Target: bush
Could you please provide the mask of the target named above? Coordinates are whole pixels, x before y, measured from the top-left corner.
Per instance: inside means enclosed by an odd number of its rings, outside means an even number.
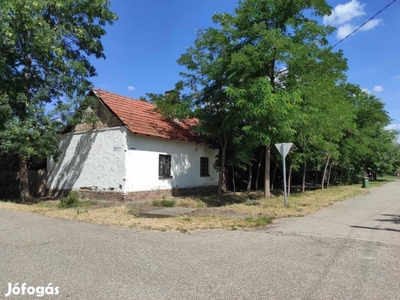
[[[77,193],[75,192],[70,192],[67,197],[66,197],[62,199],[61,200],[58,206],[60,208],[74,208],[78,207],[79,203],[79,197]]]
[[[153,206],[157,206],[170,207],[174,207],[175,205],[175,200],[167,200],[165,199],[161,201],[154,200],[152,203]]]
[[[244,204],[248,206],[260,206],[261,204],[260,202],[255,200],[249,199],[248,198]]]
[[[265,226],[271,223],[272,223],[272,219],[267,217],[257,218],[248,217],[244,219],[246,222],[251,223],[255,226],[257,227],[260,226]]]

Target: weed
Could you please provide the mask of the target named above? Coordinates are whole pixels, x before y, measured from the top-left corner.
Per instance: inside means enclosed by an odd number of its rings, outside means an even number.
[[[168,207],[174,207],[175,205],[175,200],[164,200],[162,201],[161,201],[163,206]]]
[[[261,204],[260,202],[252,199],[247,199],[245,203],[244,204],[248,206],[260,206]]]
[[[189,231],[186,229],[182,228],[178,230],[182,233],[186,233]]]
[[[255,226],[266,226],[266,225],[271,223],[273,219],[265,217],[259,218],[254,219],[256,218],[246,217],[245,220],[246,222],[251,223]]]
[[[124,205],[120,205],[122,206],[115,206],[113,211],[114,211],[115,214],[119,213],[123,213],[123,214],[127,213],[129,209]]]
[[[237,227],[233,226],[232,225],[231,230],[233,230],[234,231],[238,229]]]
[[[205,208],[206,207],[206,203],[204,203],[204,202],[200,200],[197,205],[197,208],[201,209],[199,208]]]
[[[58,207],[63,209],[66,208],[74,208],[78,207],[79,204],[78,195],[76,192],[72,191],[68,194],[68,196],[62,199],[61,200],[58,206]]]
[[[183,221],[191,222],[191,218],[183,218]]]
[[[135,209],[133,208],[128,208],[126,211],[127,214],[131,215],[135,215],[139,212]]]
[[[84,213],[88,213],[88,209],[85,208],[85,209],[78,208],[76,209],[77,215]]]
[[[156,200],[155,199],[152,203],[153,206],[159,206],[170,207],[174,207],[175,205],[175,200],[168,200],[164,199],[160,201]]]
[[[50,208],[57,208],[59,204],[58,201],[50,200],[46,200],[48,201],[42,201],[37,204],[37,207]]]
[[[78,204],[79,207],[88,207],[92,206],[97,205],[97,202],[92,200],[88,200],[86,201],[79,201]]]

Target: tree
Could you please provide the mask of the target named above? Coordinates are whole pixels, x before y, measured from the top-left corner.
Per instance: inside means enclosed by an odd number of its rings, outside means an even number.
[[[341,168],[345,171],[342,179],[346,182],[357,182],[360,176],[364,176],[368,170],[381,173],[389,173],[394,172],[395,166],[399,156],[396,138],[397,132],[392,130],[387,130],[386,126],[390,124],[390,118],[384,108],[384,103],[375,96],[366,92],[361,90],[358,86],[350,84],[345,84],[341,87],[346,93],[346,99],[349,104],[354,115],[353,121],[354,125],[351,129],[346,131],[345,135],[340,144],[341,154],[339,162]]]
[[[105,34],[104,25],[113,23],[117,18],[109,9],[109,0],[34,0],[30,1],[20,0],[4,0],[0,7],[0,37],[0,63],[5,67],[2,71],[0,85],[0,104],[9,107],[9,113],[4,123],[4,129],[0,135],[0,146],[5,152],[18,154],[21,200],[25,201],[30,198],[27,173],[27,160],[35,158],[43,158],[56,154],[59,129],[64,125],[73,108],[77,107],[91,85],[88,78],[96,75],[95,69],[89,61],[89,57],[105,58],[101,38]]]
[[[212,28],[198,31],[197,38],[193,46],[188,48],[185,54],[180,56],[178,63],[186,67],[188,72],[180,74],[184,77],[185,87],[189,88],[195,107],[195,116],[199,119],[200,123],[198,130],[203,134],[215,141],[215,146],[220,149],[218,166],[219,172],[218,195],[220,195],[224,186],[226,158],[226,154],[229,144],[232,140],[237,129],[237,123],[238,111],[234,103],[226,93],[226,87],[229,86],[229,74],[227,68],[230,61],[230,55],[235,44],[230,35],[229,30],[225,31]],[[214,22],[219,22],[215,18]]]
[[[265,146],[265,181],[264,196],[270,198],[270,172],[271,144],[278,142],[286,142],[293,138],[299,119],[299,104],[302,100],[302,87],[305,83],[318,86],[321,81],[315,74],[327,71],[331,74],[342,74],[347,67],[341,52],[333,53],[326,38],[335,28],[319,25],[316,21],[306,17],[305,12],[319,16],[330,13],[330,8],[324,0],[304,0],[300,1],[274,0],[245,0],[240,2],[234,14],[214,14],[213,21],[217,24],[217,28],[209,28],[199,32],[194,47],[190,47],[178,62],[186,67],[191,72],[184,74],[188,85],[198,96],[197,104],[200,112],[199,117],[205,131],[212,132],[220,141],[222,152],[221,170],[223,171],[227,144],[239,131],[249,147]],[[338,76],[331,80],[334,86]],[[309,74],[314,74],[311,83]]]
[[[193,117],[194,114],[193,109],[193,101],[189,95],[182,94],[184,87],[184,83],[181,81],[175,84],[175,89],[166,92],[163,94],[146,93],[146,97],[141,97],[143,101],[152,103],[156,105],[156,110],[161,113],[162,116],[167,119],[174,119],[181,120],[189,117]]]
[[[265,177],[264,196],[270,198],[270,171],[271,145],[278,142],[287,142],[292,140],[300,122],[300,103],[302,102],[303,86],[307,84],[317,88],[326,78],[322,79],[315,75],[323,72],[333,73],[341,75],[347,67],[341,52],[333,53],[329,47],[326,37],[334,31],[332,27],[319,25],[316,21],[306,17],[304,10],[319,16],[330,13],[330,7],[323,1],[246,0],[240,2],[234,16],[224,14],[217,16],[223,28],[230,28],[232,37],[238,44],[233,54],[229,69],[232,83],[228,90],[231,96],[239,105],[247,122],[243,129],[248,133],[251,140],[256,141],[261,145],[265,146]],[[330,81],[335,84],[337,77]],[[310,74],[314,75],[312,81],[310,81]]]

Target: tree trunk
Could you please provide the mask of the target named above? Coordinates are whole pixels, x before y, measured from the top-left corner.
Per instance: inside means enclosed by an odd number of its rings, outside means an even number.
[[[232,181],[234,194],[236,193],[235,178],[234,167],[232,164]]]
[[[278,161],[276,161],[275,167],[274,169],[272,178],[271,183],[271,190],[274,190],[274,185],[276,174],[276,173],[278,166]]]
[[[255,187],[255,191],[258,191],[259,176],[261,164],[264,151],[263,149],[262,152],[260,156],[260,159],[258,165],[256,178]]]
[[[303,169],[302,187],[302,191],[303,193],[305,192],[306,182],[306,168],[307,168],[306,164],[306,160],[305,158]]]
[[[291,187],[291,183],[292,167],[292,163],[289,168],[288,178],[287,185],[287,194],[288,198],[290,195]]]
[[[31,196],[29,192],[28,171],[27,162],[25,158],[21,156],[19,156],[19,171],[18,175],[20,184],[19,186],[20,192],[20,199],[22,203],[23,203],[27,202],[31,200]]]
[[[326,177],[328,165],[329,165],[330,158],[328,155],[327,161],[325,165],[325,166],[322,179],[321,188],[324,189],[324,185]]]
[[[224,139],[224,141],[222,145],[221,164],[219,178],[218,186],[217,195],[221,195],[224,182],[225,174],[225,167],[226,153],[227,143],[227,139]]]
[[[332,167],[332,163],[329,165],[329,169],[327,183],[327,189],[329,187],[330,183],[331,173]]]
[[[264,197],[268,199],[271,197],[270,182],[270,168],[271,150],[271,145],[267,145],[265,149],[266,150],[265,155],[265,161],[264,188]]]
[[[247,190],[248,194],[251,190],[252,178],[252,165],[250,162],[248,165],[248,175]]]
[[[228,190],[227,185],[228,176],[226,172],[226,168],[224,168],[224,170],[222,182],[222,192],[226,192]]]

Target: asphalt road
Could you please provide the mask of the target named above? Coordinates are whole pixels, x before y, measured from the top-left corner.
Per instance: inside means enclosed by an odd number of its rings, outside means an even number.
[[[133,229],[117,228],[53,219],[31,214],[0,211],[0,298],[21,299],[21,295],[5,297],[8,292],[8,285],[20,287],[24,283],[30,287],[59,287],[59,294],[42,298],[97,299],[333,299],[400,299],[400,180],[372,190],[368,194],[343,202],[306,217],[279,220],[267,228],[249,231],[206,231],[186,233],[140,232]],[[25,298],[38,298],[34,295]]]

